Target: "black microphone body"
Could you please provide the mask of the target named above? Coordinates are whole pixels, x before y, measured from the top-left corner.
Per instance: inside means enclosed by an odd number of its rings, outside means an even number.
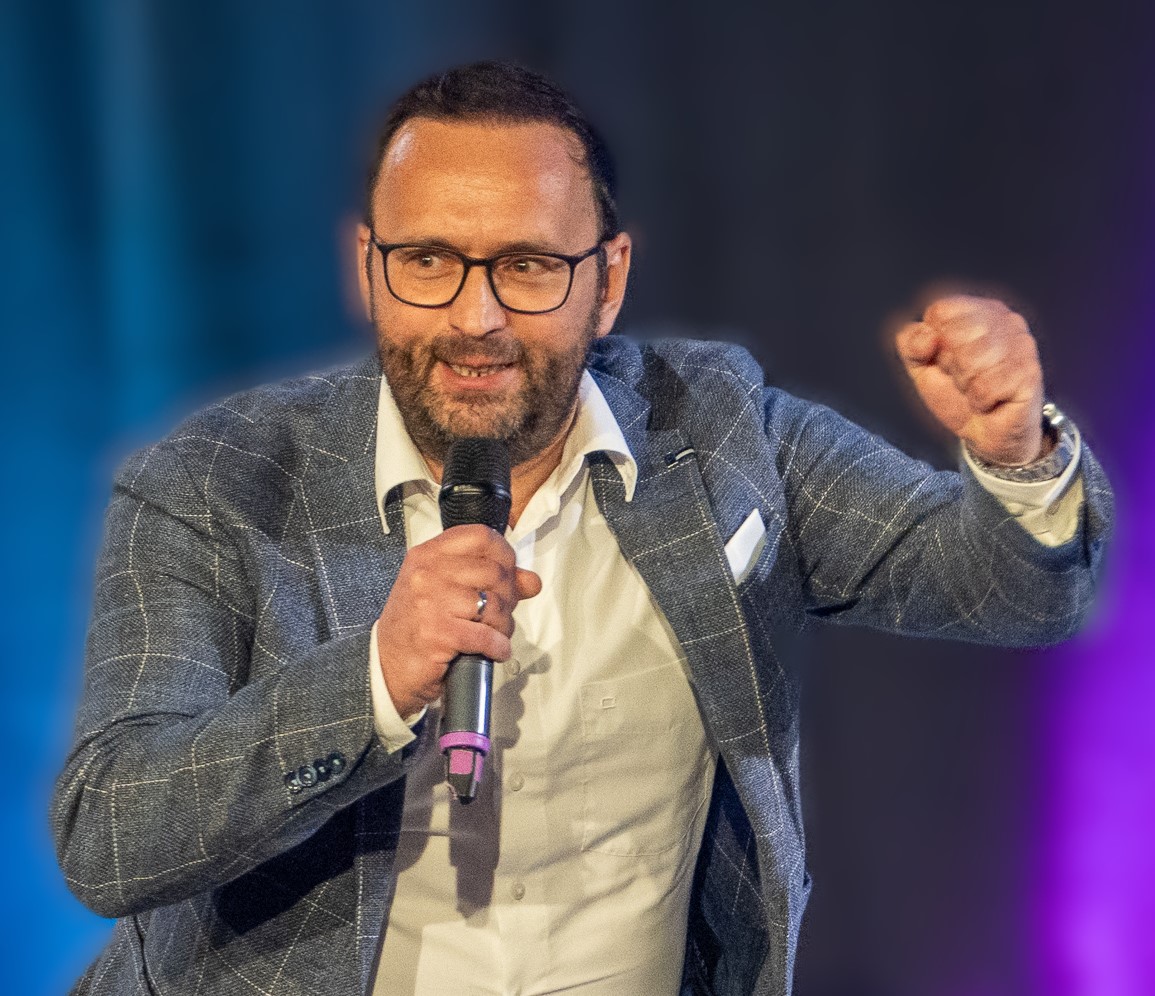
[[[446,778],[457,799],[464,804],[475,798],[482,775],[484,760],[490,749],[489,728],[493,670],[493,662],[481,655],[461,654],[450,663],[445,678],[438,746],[446,758]],[[511,506],[509,454],[505,444],[497,440],[471,438],[458,440],[452,445],[446,458],[439,498],[439,506],[443,528],[469,524],[484,524],[503,534],[507,525]]]

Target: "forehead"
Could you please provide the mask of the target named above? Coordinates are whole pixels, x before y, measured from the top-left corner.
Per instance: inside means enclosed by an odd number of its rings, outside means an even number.
[[[391,241],[435,237],[453,241],[458,247],[481,251],[479,244],[540,238],[553,241],[584,237],[583,249],[597,234],[597,213],[589,174],[582,161],[582,146],[571,132],[549,123],[448,122],[415,117],[401,127],[386,150],[373,200],[374,219],[381,235]]]

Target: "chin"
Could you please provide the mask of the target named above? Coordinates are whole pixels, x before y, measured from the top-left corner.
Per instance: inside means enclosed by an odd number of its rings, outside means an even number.
[[[498,403],[480,403],[476,401],[452,403],[442,406],[436,420],[447,434],[460,438],[484,438],[505,439],[510,437],[523,420],[511,405]]]

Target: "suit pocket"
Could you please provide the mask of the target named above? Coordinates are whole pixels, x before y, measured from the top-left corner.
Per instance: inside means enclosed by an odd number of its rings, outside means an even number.
[[[617,855],[659,854],[682,845],[695,823],[695,817],[706,799],[707,748],[704,729],[690,685],[680,664],[670,664],[613,679],[589,683],[581,687],[583,811],[582,849]]]
[[[746,580],[766,545],[767,537],[766,528],[759,510],[755,507],[725,545],[726,557],[735,585],[740,585]]]

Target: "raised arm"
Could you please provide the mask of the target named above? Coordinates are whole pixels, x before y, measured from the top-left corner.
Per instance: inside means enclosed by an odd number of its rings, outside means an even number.
[[[1084,444],[1070,487],[1081,490],[1073,536],[1049,547],[1025,529],[1004,503],[982,486],[964,461],[960,473],[934,471],[826,408],[807,404],[778,391],[765,393],[765,429],[778,448],[778,462],[789,508],[787,530],[800,564],[811,613],[894,631],[1016,645],[1039,645],[1064,639],[1079,628],[1090,605],[1113,514],[1112,493],[1100,466]],[[1024,321],[999,302],[952,297],[930,305],[922,322],[909,324],[897,337],[900,353],[928,409],[980,459],[993,466],[1018,466],[1046,457],[1053,444],[1042,432],[1042,375],[1032,337]]]

